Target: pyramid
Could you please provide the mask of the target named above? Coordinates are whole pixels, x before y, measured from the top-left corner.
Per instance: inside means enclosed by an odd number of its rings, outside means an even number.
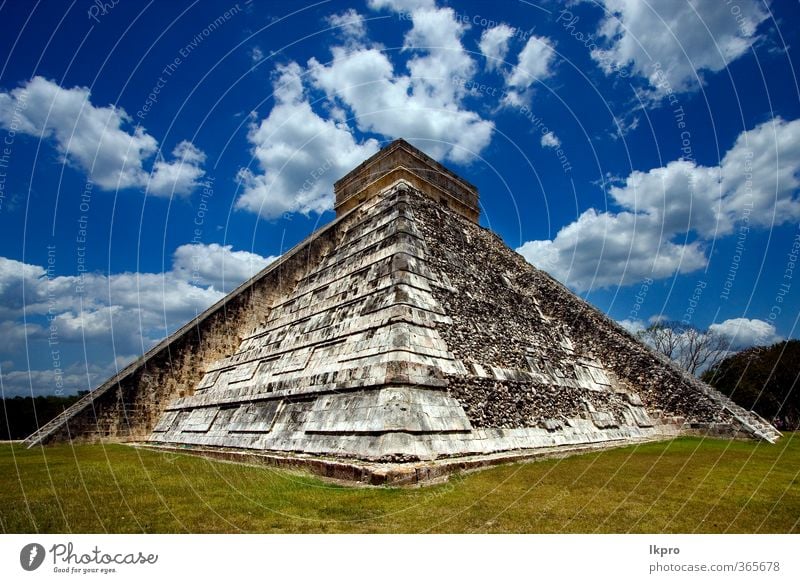
[[[327,475],[380,483],[424,480],[457,469],[552,453],[562,453],[693,434],[775,440],[781,435],[767,423],[650,350],[613,321],[507,247],[499,237],[478,225],[479,201],[477,188],[403,140],[394,141],[335,183],[335,219],[28,438],[28,445],[64,440],[127,441],[221,457],[306,467]]]

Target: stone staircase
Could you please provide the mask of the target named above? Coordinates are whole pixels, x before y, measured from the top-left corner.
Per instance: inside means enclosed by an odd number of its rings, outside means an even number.
[[[775,443],[783,434],[757,413],[753,411],[749,411],[739,405],[718,390],[701,381],[686,371],[662,354],[646,346],[661,361],[679,371],[686,381],[692,384],[697,390],[722,407],[723,411],[729,412],[744,431],[751,434],[756,438],[764,440],[770,443]]]
[[[775,428],[755,411],[748,411],[744,408],[738,405],[731,399],[715,389],[708,387],[704,394],[722,405],[724,410],[730,412],[737,422],[741,424],[745,429],[749,429],[753,435],[770,443],[775,443],[783,434]]]
[[[65,423],[83,411],[86,407],[90,405],[90,402],[108,390],[110,387],[100,387],[96,390],[84,396],[47,423],[41,426],[34,432],[22,441],[23,445],[28,448],[45,443],[47,438],[64,426]]]

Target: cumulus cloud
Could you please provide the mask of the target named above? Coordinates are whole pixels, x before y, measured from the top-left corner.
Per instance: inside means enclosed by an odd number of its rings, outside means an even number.
[[[483,31],[479,43],[479,47],[486,60],[486,68],[489,70],[497,69],[504,61],[509,49],[509,42],[514,33],[514,29],[505,24],[501,24]]]
[[[506,80],[507,86],[519,89],[525,89],[531,86],[536,80],[548,77],[553,74],[552,66],[555,58],[555,53],[551,41],[545,37],[531,36],[528,40],[518,56],[518,63]]]
[[[519,107],[530,102],[532,94],[532,87],[535,82],[546,79],[554,74],[553,66],[556,54],[551,40],[546,37],[531,36],[519,53],[517,65],[504,71],[504,79],[506,90],[502,99],[502,106]]]
[[[746,215],[750,224],[765,227],[800,219],[800,201],[796,195],[800,184],[800,119],[791,121],[775,118],[739,135],[718,166],[706,167],[687,160],[672,161],[666,166],[645,172],[633,171],[621,185],[612,187],[610,193],[615,202],[624,207],[638,210],[654,217],[670,232],[695,231],[704,238],[729,234],[737,221]]]
[[[642,213],[626,212],[599,212],[594,209],[588,209],[577,220],[561,229],[553,241],[528,241],[517,249],[528,261],[578,290],[617,285],[630,285],[648,277],[655,279],[667,277],[675,273],[688,273],[704,267],[707,262],[703,248],[699,242],[685,243],[668,241],[676,234],[662,232],[657,218]]]
[[[122,273],[110,275],[87,273],[84,277],[48,275],[45,267],[0,257],[0,349],[6,355],[17,355],[24,349],[35,355],[58,351],[59,369],[13,371],[13,363],[5,361],[0,374],[5,394],[48,394],[59,388],[68,393],[91,388],[124,366],[178,326],[196,316],[234,287],[254,275],[275,259],[217,244],[186,244],[174,252],[171,270],[163,273]],[[69,345],[82,345],[95,358],[87,370],[83,361],[80,365],[68,361]],[[96,363],[105,352],[109,364],[100,366]],[[57,342],[51,346],[51,333]]]
[[[202,287],[210,286],[214,289],[219,291],[228,292],[263,269],[278,257],[272,256],[266,257],[247,251],[233,251],[232,245],[222,246],[213,242],[212,244],[186,244],[177,248],[173,255],[173,271],[178,278],[187,280],[194,285]]]
[[[202,167],[205,157],[194,145],[186,141],[180,143],[173,152],[174,159],[170,161],[160,158],[153,164],[152,173],[145,169],[145,162],[158,152],[158,141],[139,126],[131,128],[133,120],[122,108],[111,105],[99,108],[90,102],[90,89],[85,87],[63,88],[54,82],[37,75],[22,86],[7,92],[0,92],[0,126],[33,136],[53,140],[63,161],[80,169],[102,189],[146,188],[152,195],[165,196],[186,194],[199,185],[199,180],[204,174]]]
[[[42,278],[46,273],[46,269],[37,265],[28,264],[18,261],[4,258],[0,258],[0,299],[0,320],[19,314],[25,302],[34,304],[43,298],[47,298],[46,294],[40,297],[29,293],[26,298],[23,290],[27,291],[36,288],[33,284]]]
[[[370,3],[373,8],[389,8],[393,10],[410,11],[412,26],[404,38],[404,50],[412,54],[407,63],[408,74],[395,71],[395,67],[380,47],[363,44],[358,47],[332,47],[332,63],[326,65],[313,58],[309,62],[309,70],[315,87],[324,91],[328,99],[341,104],[353,113],[354,121],[360,131],[377,133],[389,137],[404,137],[436,158],[460,162],[469,162],[490,142],[494,124],[462,106],[465,90],[459,79],[470,79],[475,73],[475,63],[463,46],[461,39],[466,27],[451,8],[436,8],[431,2],[375,2]]]
[[[703,71],[718,72],[747,52],[758,38],[756,27],[769,16],[764,4],[756,0],[740,0],[733,4],[725,2],[676,2],[672,0],[651,0],[645,3],[638,0],[604,0],[606,15],[599,25],[598,35],[603,41],[602,46],[592,51],[592,56],[609,75],[622,68],[630,67],[633,73],[647,79],[654,92],[661,96],[670,89],[676,92],[691,90],[701,85]]]
[[[734,146],[724,156],[721,166],[723,199],[722,210],[731,219],[741,215],[752,206],[750,221],[763,227],[800,220],[800,201],[797,196],[800,185],[800,119],[786,121],[778,117],[739,135]]]
[[[77,312],[66,312],[53,316],[51,323],[58,331],[58,338],[60,342],[72,342],[89,343],[109,340],[111,331],[118,340],[119,347],[124,350],[134,350],[142,345],[141,340],[147,338],[140,336],[140,323],[138,319],[129,317],[131,315],[120,305],[108,305]]]
[[[198,186],[205,173],[201,166],[205,161],[205,154],[188,141],[182,141],[175,148],[172,153],[175,160],[168,162],[162,158],[157,160],[154,164],[146,186],[148,192],[161,195],[169,195],[174,194],[179,195],[188,194]]]
[[[0,257],[0,334],[5,342],[0,345],[9,351],[23,342],[46,338],[51,324],[57,328],[59,342],[109,343],[113,338],[115,350],[127,354],[141,352],[176,326],[192,318],[236,286],[261,270],[275,259],[217,244],[188,244],[180,247],[174,252],[171,270],[163,273],[123,273],[108,275],[86,272],[83,277],[48,274],[44,267]]]
[[[135,358],[132,356],[121,356],[104,366],[93,364],[87,366],[83,363],[72,365],[64,369],[28,370],[15,370],[5,367],[0,372],[0,383],[5,397],[22,396],[41,396],[52,394],[57,390],[65,394],[73,394],[79,391],[93,389],[101,382],[118,372]]]
[[[368,4],[373,9],[388,9],[406,14],[412,25],[404,37],[404,50],[410,54],[406,64],[407,72],[398,72],[382,48],[367,39],[362,15],[351,9],[328,17],[328,23],[344,30],[345,42],[331,47],[332,59],[328,64],[311,57],[305,68],[294,61],[277,67],[273,83],[275,104],[265,119],[252,123],[248,136],[257,168],[242,168],[238,175],[243,190],[235,206],[271,219],[286,213],[321,213],[333,207],[332,183],[379,149],[379,142],[372,138],[358,141],[349,125],[351,119],[359,131],[391,138],[404,137],[437,159],[468,163],[489,144],[495,126],[461,105],[467,90],[456,79],[470,79],[475,73],[475,63],[460,42],[465,28],[451,8],[437,8],[433,2],[374,0]],[[325,95],[318,112],[312,105],[308,91],[320,91]]]
[[[258,173],[246,168],[239,172],[239,178],[244,188],[236,203],[236,208],[248,210],[266,218],[276,218],[287,212],[320,213],[333,207],[332,188],[333,182],[378,150],[378,142],[373,139],[358,143],[346,123],[324,118],[314,112],[305,94],[301,76],[303,71],[296,62],[279,68],[274,87],[275,105],[268,116],[259,123],[251,126],[248,137],[253,146],[253,154],[262,172]]]
[[[46,338],[46,329],[42,326],[38,324],[30,322],[0,321],[0,348],[6,355],[16,350],[25,343],[28,338]],[[3,368],[7,369],[12,367],[13,363],[9,361],[3,364]]]
[[[768,226],[800,220],[800,202],[797,195],[800,172],[800,120],[788,121],[777,118],[740,134],[717,167],[706,167],[689,160],[678,160],[646,172],[636,171],[610,188],[608,193],[614,204],[621,208],[619,212],[587,210],[574,222],[562,228],[553,240],[526,241],[518,250],[529,261],[579,290],[616,285],[627,285],[648,278],[658,279],[703,268],[707,263],[705,242],[731,233],[738,222],[747,221],[750,226]]]
[[[398,12],[409,12],[420,9],[429,8],[433,8],[435,4],[434,0],[368,0],[369,7],[375,10],[388,9]]]
[[[542,135],[540,143],[542,147],[558,148],[562,145],[559,139],[552,131],[550,131]]]
[[[647,324],[643,320],[635,319],[624,319],[617,322],[620,326],[632,334],[636,335],[643,331],[647,328]]]
[[[366,35],[366,27],[364,17],[354,9],[350,8],[341,13],[334,14],[327,17],[326,20],[329,26],[337,28],[345,39],[356,41],[363,39]]]
[[[783,340],[771,323],[757,319],[735,318],[726,320],[718,324],[713,324],[709,327],[710,331],[729,339],[732,350],[739,350],[750,346],[769,345]]]

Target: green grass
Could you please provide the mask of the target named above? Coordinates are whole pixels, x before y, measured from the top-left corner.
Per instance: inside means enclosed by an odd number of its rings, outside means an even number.
[[[786,435],[777,445],[692,438],[622,448],[556,460],[508,465],[452,477],[449,483],[419,488],[374,488],[338,486],[298,473],[212,461],[196,457],[141,450],[126,446],[55,446],[25,450],[18,444],[0,444],[0,531],[11,532],[549,532],[800,532],[800,433]]]

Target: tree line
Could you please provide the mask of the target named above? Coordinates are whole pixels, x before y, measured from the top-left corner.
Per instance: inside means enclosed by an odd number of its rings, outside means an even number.
[[[656,322],[637,334],[640,340],[666,356],[690,373],[698,376],[705,382],[715,387],[745,409],[754,411],[771,422],[779,429],[797,429],[800,425],[800,397],[798,383],[800,376],[800,340],[783,341],[769,346],[755,346],[736,352],[731,352],[729,339],[710,330],[702,330],[673,321]]]
[[[795,430],[800,428],[800,399],[798,378],[800,380],[800,340],[790,340],[767,346],[751,347],[724,359],[702,374],[702,379],[733,399],[738,404],[749,410],[754,410],[781,430]]]
[[[47,423],[74,403],[88,391],[82,391],[76,395],[62,396],[47,395],[49,396],[25,397],[19,396],[0,400],[2,407],[0,414],[0,440],[17,440],[25,438],[34,432],[41,426]]]

